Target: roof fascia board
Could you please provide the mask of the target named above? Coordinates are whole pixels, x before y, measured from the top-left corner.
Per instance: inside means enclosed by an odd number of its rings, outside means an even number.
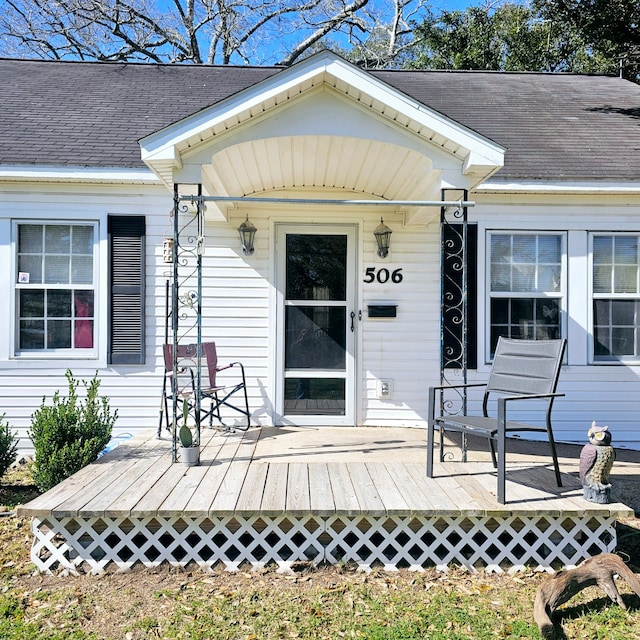
[[[610,182],[588,181],[533,181],[529,180],[515,181],[494,181],[488,180],[474,188],[474,192],[481,193],[562,193],[589,194],[593,193],[606,194],[640,194],[640,183],[633,181]]]
[[[124,183],[139,184],[161,184],[161,181],[155,173],[146,168],[134,169],[113,167],[113,168],[88,167],[16,165],[0,165],[0,181],[27,181],[56,182]]]

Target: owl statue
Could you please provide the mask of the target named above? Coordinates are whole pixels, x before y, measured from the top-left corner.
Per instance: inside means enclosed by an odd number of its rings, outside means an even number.
[[[588,432],[589,443],[582,448],[580,456],[579,472],[585,499],[592,502],[605,503],[610,502],[610,491],[609,476],[615,457],[615,453],[611,443],[611,434],[606,426],[598,426],[594,420]]]

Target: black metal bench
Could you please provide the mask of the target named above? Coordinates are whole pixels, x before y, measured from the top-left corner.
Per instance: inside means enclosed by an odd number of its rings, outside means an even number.
[[[555,393],[567,340],[514,340],[500,337],[498,341],[488,383],[438,386],[429,388],[429,406],[427,446],[427,477],[433,478],[434,433],[436,428],[440,431],[440,462],[444,461],[444,436],[446,431],[460,432],[464,435],[474,435],[488,439],[494,466],[497,470],[497,499],[500,504],[505,504],[506,437],[513,432],[546,432],[549,440],[557,484],[562,485],[551,421],[551,415],[554,399],[565,394]],[[462,394],[465,387],[485,386],[482,416],[455,414],[447,415],[444,411],[444,392],[449,389],[459,389]],[[544,427],[508,420],[507,413],[507,403],[520,400],[539,400],[545,415]],[[497,417],[488,416],[488,402],[491,394],[497,395]],[[436,398],[439,391],[438,412]]]

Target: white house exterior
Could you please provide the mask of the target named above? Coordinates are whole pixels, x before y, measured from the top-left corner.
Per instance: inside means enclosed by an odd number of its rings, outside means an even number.
[[[103,392],[118,411],[117,431],[129,433],[158,426],[166,320],[166,284],[173,270],[163,259],[163,241],[173,233],[174,185],[186,196],[201,190],[206,199],[202,285],[203,340],[215,340],[220,361],[241,360],[246,370],[253,424],[425,427],[428,386],[440,382],[440,201],[467,199],[468,222],[477,232],[477,259],[469,268],[471,353],[470,381],[486,378],[496,335],[568,338],[568,348],[558,390],[566,394],[554,407],[554,430],[558,441],[583,442],[592,420],[609,425],[618,447],[639,448],[637,419],[640,403],[640,87],[616,78],[520,74],[365,71],[325,52],[288,68],[181,67],[4,60],[0,64],[5,93],[0,104],[0,298],[6,302],[0,318],[0,410],[28,445],[29,418],[45,397],[66,389],[65,370],[87,380],[97,371]],[[119,277],[125,297],[138,288],[140,331],[129,336],[125,321],[122,353],[114,343],[114,301]],[[114,277],[114,229],[122,222],[138,225],[141,247],[132,244],[131,282],[122,255]],[[322,274],[297,290],[286,284],[286,268],[296,257]],[[289,329],[310,323],[331,339],[313,348],[296,345]],[[248,217],[257,228],[254,254],[244,255],[236,229]],[[373,232],[382,219],[392,232],[389,256],[379,258]],[[338,404],[290,404],[302,382],[314,399],[339,398]],[[371,317],[380,305],[392,305],[396,317]],[[335,277],[337,294],[324,280]],[[316,361],[302,363],[311,350]]]

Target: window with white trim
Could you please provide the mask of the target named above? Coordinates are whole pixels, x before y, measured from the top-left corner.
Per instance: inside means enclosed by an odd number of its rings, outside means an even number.
[[[522,339],[556,339],[562,336],[562,311],[564,307],[564,269],[565,235],[560,233],[528,232],[489,232],[488,239],[489,271],[488,275],[489,315],[489,358],[493,355],[499,336]]]
[[[593,306],[593,361],[637,360],[640,356],[640,334],[638,328],[640,317],[640,234],[592,234],[592,284]]]
[[[15,301],[16,318],[15,345],[16,355],[41,354],[66,352],[86,355],[93,354],[96,341],[95,309],[96,305],[96,259],[97,225],[92,223],[53,223],[23,222],[15,224],[16,268]]]

